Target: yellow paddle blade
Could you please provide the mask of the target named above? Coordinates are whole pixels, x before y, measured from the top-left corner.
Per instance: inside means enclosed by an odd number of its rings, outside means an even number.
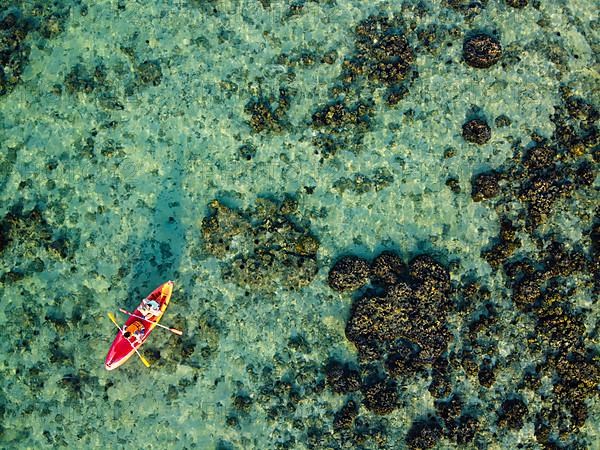
[[[145,366],[148,368],[150,367],[150,365],[148,361],[136,350],[136,352]]]
[[[113,323],[120,329],[120,328],[117,322],[116,321],[115,316],[111,313],[109,311],[108,316]]]

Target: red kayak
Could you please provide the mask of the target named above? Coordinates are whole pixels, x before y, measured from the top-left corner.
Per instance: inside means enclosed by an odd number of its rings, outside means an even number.
[[[173,281],[168,281],[157,288],[149,295],[144,299],[120,329],[110,348],[105,361],[105,368],[108,370],[113,370],[125,363],[137,350],[142,345],[159,322],[169,303],[173,288]]]

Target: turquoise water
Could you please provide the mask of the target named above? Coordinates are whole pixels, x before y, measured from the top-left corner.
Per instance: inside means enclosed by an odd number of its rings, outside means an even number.
[[[351,396],[360,404],[362,394],[338,395],[327,387],[325,366],[330,357],[358,364],[357,350],[344,334],[354,296],[329,289],[326,275],[340,255],[355,254],[370,260],[384,249],[395,249],[404,260],[428,252],[448,268],[452,282],[459,287],[473,280],[488,288],[499,315],[486,336],[498,368],[494,385],[487,389],[460,370],[452,371],[451,384],[478,417],[479,428],[470,446],[482,448],[543,448],[534,423],[552,388],[552,372],[540,376],[540,386],[517,390],[528,406],[525,424],[516,431],[498,426],[499,405],[515,391],[524,369],[544,360],[544,353],[524,345],[538,316],[515,309],[505,273],[493,270],[481,254],[499,236],[499,218],[518,203],[517,187],[504,183],[505,202],[473,202],[470,182],[475,174],[509,166],[517,148],[531,146],[536,134],[552,141],[556,125],[550,118],[565,102],[562,89],[598,108],[598,19],[590,0],[531,2],[520,10],[500,1],[443,3],[320,1],[189,1],[74,1],[54,2],[0,1],[5,91],[0,97],[0,217],[2,221],[0,253],[1,397],[0,447],[7,448],[124,448],[143,444],[148,448],[408,448],[406,436],[415,420],[436,412],[429,371],[401,381],[399,407],[383,417],[360,405],[354,431],[333,430],[333,416]],[[292,221],[302,232],[318,239],[317,274],[292,288],[278,275],[248,285],[222,275],[230,262],[251,249],[253,236],[267,240],[261,230],[234,237],[226,256],[207,252],[202,224],[213,198],[248,216],[246,227],[257,226],[252,211],[262,196],[282,202],[287,196],[298,202]],[[408,91],[396,106],[388,105],[386,83],[364,77],[344,89],[344,61],[356,56],[356,26],[373,15],[397,19],[415,56],[403,85]],[[152,363],[148,370],[136,359],[108,373],[102,364],[116,331],[106,316],[120,307],[132,310],[143,297],[168,278],[175,282],[174,295],[162,323],[185,330],[182,338],[157,329],[141,351]],[[590,232],[598,206],[597,180],[557,204],[534,238],[522,230],[520,256],[531,257],[551,236],[592,258]],[[340,98],[352,105],[361,100],[371,105],[367,129],[346,123],[333,133],[343,143],[329,156],[317,144],[322,129],[314,125],[313,115]],[[597,351],[598,308],[592,293],[590,274],[561,281],[576,291],[568,302],[584,317],[583,347]],[[502,60],[488,69],[469,68],[462,58],[463,40],[475,30],[495,34],[502,44]],[[587,396],[588,419],[563,442],[598,449],[598,395]],[[460,127],[475,112],[486,117],[493,136],[479,146],[464,141]],[[450,312],[447,325],[454,338],[447,351],[460,348],[477,304]],[[283,113],[262,129],[253,126],[251,105],[256,99]],[[577,157],[597,170],[597,155],[589,144]],[[435,440],[436,448],[463,448],[446,436]],[[503,114],[511,119],[506,127],[493,120]],[[431,31],[431,43],[426,45],[423,30]],[[447,183],[449,177],[458,181],[454,192]]]

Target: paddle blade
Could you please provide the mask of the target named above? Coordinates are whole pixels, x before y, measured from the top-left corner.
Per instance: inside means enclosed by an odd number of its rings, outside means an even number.
[[[109,311],[108,316],[113,323],[120,329],[120,328],[117,322],[116,321],[115,316],[111,313]]]
[[[148,361],[141,355],[142,354],[136,351],[136,352],[145,366],[148,368],[150,367],[150,365]]]

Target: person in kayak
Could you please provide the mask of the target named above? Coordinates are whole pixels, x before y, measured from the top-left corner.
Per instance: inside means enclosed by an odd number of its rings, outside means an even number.
[[[147,319],[151,319],[153,317],[157,317],[161,314],[160,305],[154,300],[150,300],[146,298],[142,302],[138,309],[143,316]]]
[[[136,321],[128,326],[124,326],[124,337],[128,339],[133,336],[136,343],[141,343],[146,331],[144,326],[140,321]]]

